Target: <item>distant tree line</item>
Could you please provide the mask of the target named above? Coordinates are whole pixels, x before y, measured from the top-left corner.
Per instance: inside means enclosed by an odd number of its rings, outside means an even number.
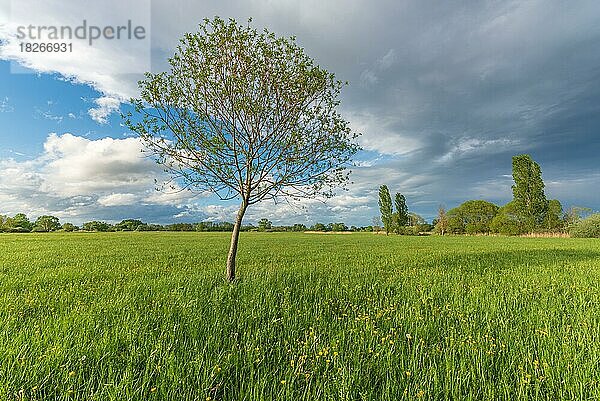
[[[485,200],[469,200],[454,208],[447,211],[443,206],[439,206],[437,218],[429,226],[420,220],[418,215],[408,212],[405,197],[400,193],[396,193],[393,202],[387,185],[382,185],[379,189],[379,205],[381,222],[386,233],[394,232],[398,234],[412,234],[416,231],[421,233],[431,230],[439,234],[489,234],[518,235],[528,233],[560,233],[572,231],[575,237],[594,232],[594,221],[600,221],[600,217],[587,220],[585,228],[578,229],[580,220],[590,209],[573,207],[564,212],[561,202],[555,199],[547,200],[544,190],[541,168],[528,154],[513,156],[512,165],[514,185],[512,186],[513,200],[501,207]]]
[[[417,235],[421,233],[429,232],[433,229],[432,225],[427,223],[424,218],[413,212],[409,212],[405,196],[400,193],[396,193],[393,202],[387,185],[381,185],[379,189],[379,207],[381,215],[381,222],[383,225],[383,229],[388,236],[391,231],[397,234],[410,235]]]
[[[11,217],[0,215],[0,232],[20,233],[35,232],[75,232],[79,231],[94,232],[141,231],[167,231],[190,232],[233,232],[234,224],[230,222],[209,222],[187,223],[177,223],[165,225],[146,223],[137,219],[127,219],[116,224],[112,224],[102,221],[90,221],[78,226],[68,222],[61,225],[59,218],[49,215],[41,216],[32,222],[23,212]],[[373,231],[373,226],[364,227],[348,226],[343,223],[317,223],[311,226],[299,224],[275,226],[269,219],[261,219],[256,226],[251,224],[242,226],[241,231],[284,232],[293,232],[316,231],[322,232],[361,231]]]
[[[487,234],[494,233],[506,235],[518,235],[528,233],[558,233],[567,232],[577,225],[586,209],[574,207],[564,212],[561,201],[546,198],[542,176],[541,168],[528,154],[514,156],[512,160],[512,172],[514,183],[512,187],[513,200],[501,207],[484,200],[468,200],[457,207],[447,211],[443,207],[439,208],[437,217],[433,222],[436,232],[443,235],[447,233],[456,234]]]

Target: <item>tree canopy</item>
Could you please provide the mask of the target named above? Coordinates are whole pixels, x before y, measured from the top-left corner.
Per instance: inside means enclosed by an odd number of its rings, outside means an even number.
[[[58,217],[47,215],[38,217],[34,225],[34,226],[37,231],[45,232],[49,232],[59,230],[61,227]]]
[[[490,202],[482,200],[469,200],[459,206],[448,211],[447,215],[448,221],[448,230],[453,233],[459,234],[464,233],[471,234],[482,233],[486,233],[490,232],[490,223],[497,213],[499,208],[498,206]]]

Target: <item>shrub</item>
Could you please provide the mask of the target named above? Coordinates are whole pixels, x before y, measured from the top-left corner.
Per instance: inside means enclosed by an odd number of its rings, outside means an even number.
[[[514,201],[511,201],[499,209],[497,214],[490,223],[490,228],[491,232],[506,235],[518,235],[527,232],[527,228],[519,215]]]
[[[583,238],[600,238],[600,214],[594,214],[583,220],[575,224],[570,228],[569,232],[572,237]]]
[[[457,207],[448,211],[447,215],[448,219],[448,232],[456,234],[466,234],[490,233],[490,225],[493,218],[497,215],[499,208],[497,205],[483,200],[469,200]]]

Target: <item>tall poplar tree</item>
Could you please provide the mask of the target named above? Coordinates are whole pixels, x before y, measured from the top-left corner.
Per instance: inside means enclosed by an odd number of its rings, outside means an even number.
[[[382,185],[379,189],[379,205],[381,216],[381,220],[387,235],[392,230],[393,222],[393,216],[392,201],[388,187],[386,185]]]
[[[396,211],[394,214],[395,219],[394,223],[395,227],[397,233],[400,234],[401,228],[407,225],[409,219],[408,208],[406,204],[406,200],[403,194],[396,192],[394,202]]]
[[[545,219],[548,207],[548,201],[545,196],[544,189],[545,185],[542,179],[542,174],[540,166],[527,154],[513,156],[512,160],[513,178],[515,183],[512,187],[514,200],[517,211],[526,228],[531,231],[542,226]]]

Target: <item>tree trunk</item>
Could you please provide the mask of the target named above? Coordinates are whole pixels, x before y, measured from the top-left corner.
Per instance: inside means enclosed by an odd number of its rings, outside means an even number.
[[[238,212],[234,226],[231,238],[230,249],[228,254],[227,263],[227,279],[231,282],[235,280],[236,255],[237,253],[239,235],[242,223],[243,217],[245,213],[247,206],[246,201],[243,201]]]

